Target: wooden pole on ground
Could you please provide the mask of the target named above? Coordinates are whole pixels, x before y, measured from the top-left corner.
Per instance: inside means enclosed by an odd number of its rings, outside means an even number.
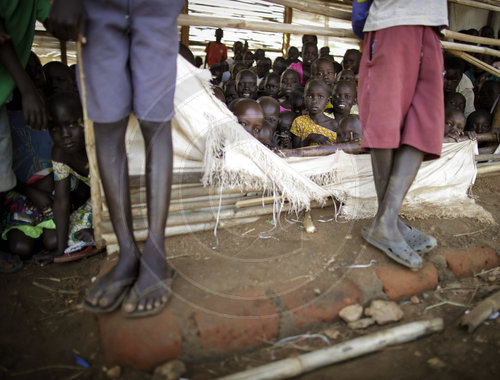
[[[90,187],[91,193],[92,213],[94,232],[94,238],[97,248],[101,249],[105,245],[101,234],[102,210],[102,197],[100,183],[100,177],[97,160],[95,145],[95,139],[93,123],[89,120],[87,112],[86,91],[84,79],[85,79],[82,58],[81,42],[77,41],[77,57],[81,87],[81,96],[84,120],[84,129],[86,150],[89,163]]]

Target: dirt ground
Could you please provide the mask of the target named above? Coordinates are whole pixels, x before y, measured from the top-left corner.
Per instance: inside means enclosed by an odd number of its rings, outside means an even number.
[[[178,271],[171,306],[194,299],[202,292],[228,293],[247,288],[267,289],[275,283],[285,284],[320,276],[330,276],[333,284],[344,276],[349,265],[369,263],[374,258],[380,265],[390,261],[381,254],[363,244],[358,230],[369,221],[345,222],[332,220],[334,211],[330,209],[313,210],[312,216],[318,232],[312,235],[305,234],[303,226],[292,217],[282,218],[280,227],[275,229],[267,216],[252,224],[220,229],[215,238],[212,231],[167,239],[170,263]],[[102,265],[109,265],[110,258],[100,255],[78,262],[39,267],[27,261],[20,272],[0,275],[0,296],[3,304],[0,314],[2,337],[0,344],[0,379],[106,379],[95,316],[82,310],[81,303],[90,279],[98,274]],[[457,326],[458,319],[479,301],[500,288],[500,269],[459,281],[449,278],[440,278],[439,288],[420,295],[417,305],[406,299],[400,302],[405,314],[401,323],[433,317],[442,317],[446,323],[444,332],[303,375],[301,379],[373,379],[378,378],[403,379],[481,379],[498,378],[500,370],[500,318],[489,321],[470,334]],[[433,261],[433,256],[450,249],[463,249],[485,244],[499,252],[500,192],[500,175],[478,177],[473,190],[479,204],[492,213],[496,221],[496,225],[485,225],[469,218],[445,220],[433,218],[411,222],[418,228],[432,233],[441,245],[425,259]],[[191,379],[208,379],[264,364],[274,360],[298,355],[327,345],[322,339],[310,338],[288,343],[266,342],[260,349],[228,356],[218,361],[186,363],[188,369],[184,377]],[[329,335],[330,345],[395,325],[368,328],[360,332],[351,330],[341,321],[328,325],[320,325],[308,332]],[[120,377],[127,380],[148,379],[151,375],[125,368]],[[89,365],[87,369],[77,364],[77,358],[83,358]]]

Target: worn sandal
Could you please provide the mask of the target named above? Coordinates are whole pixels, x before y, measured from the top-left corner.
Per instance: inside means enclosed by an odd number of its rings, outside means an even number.
[[[136,309],[132,312],[128,312],[122,309],[123,315],[127,317],[133,318],[150,316],[158,314],[166,305],[170,297],[171,291],[171,284],[174,278],[169,278],[160,281],[139,292],[135,284],[131,289],[127,297],[127,300],[123,302],[132,301],[136,305]],[[142,299],[147,298],[147,296],[159,289],[165,289],[167,293],[167,299],[165,302],[161,302],[159,306],[155,306],[151,309],[138,310],[137,307],[138,302]]]
[[[408,245],[417,253],[422,254],[429,252],[437,246],[437,240],[433,237],[424,233],[413,227],[407,224],[406,225],[410,228],[403,236]]]
[[[99,299],[104,295],[111,289],[122,288],[121,293],[117,295],[114,301],[110,305],[103,307],[91,303],[87,300],[84,301],[83,306],[86,310],[96,313],[103,313],[110,312],[118,308],[125,298],[128,292],[131,285],[135,282],[136,278],[127,278],[113,282],[106,287],[103,283],[102,278],[98,278],[98,284],[99,288],[95,295],[96,298]]]
[[[417,270],[422,268],[423,264],[422,258],[414,251],[410,247],[406,242],[398,243],[386,240],[377,240],[368,233],[369,230],[366,226],[361,229],[361,236],[369,243],[382,251],[393,260],[404,266],[405,266],[413,270]]]

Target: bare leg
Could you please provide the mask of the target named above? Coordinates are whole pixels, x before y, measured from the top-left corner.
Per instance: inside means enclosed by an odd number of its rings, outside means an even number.
[[[171,130],[171,125],[170,121],[162,123],[140,121],[141,128],[146,146],[146,175],[147,197],[149,232],[140,262],[139,275],[133,290],[136,294],[131,294],[123,304],[124,311],[128,313],[139,311],[156,309],[161,305],[167,302],[169,291],[163,282],[167,277],[167,264],[164,239],[164,234],[170,200],[173,158]],[[148,288],[153,290],[149,292]]]
[[[133,234],[129,186],[128,164],[125,146],[125,135],[128,119],[126,118],[117,122],[104,124],[94,123],[96,142],[96,148],[98,163],[110,216],[120,249],[120,255],[118,263],[96,283],[88,291],[86,302],[94,306],[105,308],[113,304],[130,284],[124,283],[118,287],[112,284],[121,284],[124,280],[135,278],[138,270],[140,254],[135,242]]]

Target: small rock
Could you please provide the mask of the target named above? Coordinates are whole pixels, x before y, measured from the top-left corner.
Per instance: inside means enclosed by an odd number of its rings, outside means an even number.
[[[338,330],[334,329],[328,329],[322,332],[329,338],[333,340],[337,339],[340,335],[340,332]]]
[[[106,371],[106,376],[111,379],[116,379],[120,377],[121,375],[121,367],[119,366],[114,366]]]
[[[155,368],[153,375],[151,380],[176,380],[180,378],[186,371],[186,366],[182,361],[178,360],[173,360]]]
[[[480,335],[479,335],[475,337],[474,342],[479,343],[486,343],[487,341],[488,340],[484,337]]]
[[[363,319],[356,320],[358,321],[348,323],[348,327],[355,330],[358,329],[364,329],[374,324],[375,324],[375,320],[371,318],[363,318]]]
[[[416,296],[412,296],[410,299],[411,303],[414,304],[418,304],[420,303],[420,299]]]
[[[427,364],[431,367],[435,369],[441,369],[446,367],[446,363],[444,362],[440,359],[436,357],[434,357],[428,360],[427,359]]]
[[[340,310],[339,314],[340,318],[346,322],[347,323],[356,321],[360,319],[363,312],[363,308],[360,304],[355,304],[347,306]]]
[[[497,277],[494,275],[490,275],[489,277],[488,275],[488,280],[489,282],[493,282],[496,281]]]
[[[420,351],[415,351],[414,354],[414,356],[419,357],[423,356],[422,355]]]
[[[376,300],[371,302],[370,307],[365,309],[365,314],[371,317],[375,320],[377,324],[382,325],[387,323],[401,320],[404,314],[399,305],[394,302],[381,300]]]

